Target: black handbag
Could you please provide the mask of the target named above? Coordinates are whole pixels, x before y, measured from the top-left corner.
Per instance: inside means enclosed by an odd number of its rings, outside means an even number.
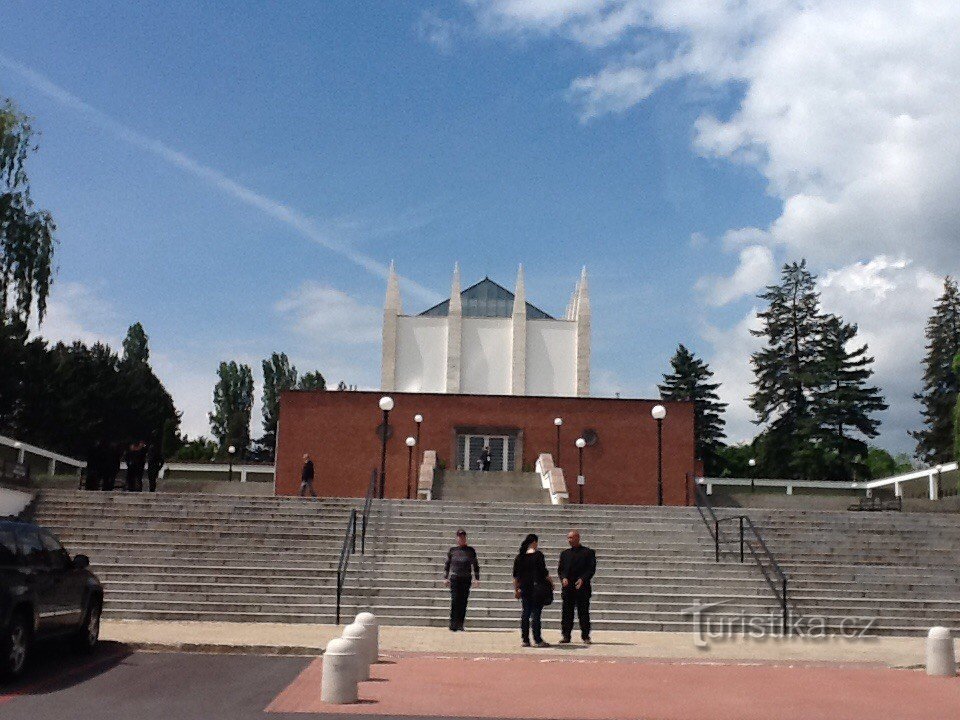
[[[552,604],[554,600],[553,586],[548,583],[536,583],[534,586],[534,590],[533,595],[536,602],[544,607]]]

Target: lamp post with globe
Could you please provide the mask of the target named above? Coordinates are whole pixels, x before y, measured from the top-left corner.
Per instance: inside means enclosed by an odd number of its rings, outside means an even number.
[[[233,465],[233,460],[236,450],[235,445],[231,445],[227,448],[228,458],[228,480],[232,483]]]
[[[663,506],[663,484],[662,461],[662,429],[663,421],[667,413],[666,408],[662,405],[658,404],[652,408],[651,413],[652,417],[657,421],[657,450],[658,454],[657,477],[657,492],[658,506]]]
[[[381,446],[381,456],[379,486],[377,495],[379,499],[383,499],[385,494],[386,452],[389,433],[389,414],[394,406],[394,402],[392,398],[388,396],[383,396],[379,402],[379,407],[382,412],[382,425],[380,426]]]
[[[421,426],[423,422],[423,415],[418,413],[414,416],[414,420],[416,425],[415,446],[419,448],[421,440]]]
[[[555,466],[559,468],[561,465],[560,455],[561,445],[561,428],[563,421],[561,417],[557,417],[553,420],[556,427],[556,455]]]
[[[756,458],[750,458],[748,462],[750,469],[750,483],[751,493],[755,492],[755,476]]]
[[[411,491],[412,481],[411,481],[413,462],[413,450],[417,443],[416,438],[412,437],[407,437],[405,442],[408,448],[408,461],[407,484],[407,500],[411,499]]]
[[[585,478],[583,466],[583,452],[586,442],[584,438],[580,437],[574,442],[578,450],[579,469],[577,481],[579,493],[579,504],[583,505],[584,499],[584,492]]]

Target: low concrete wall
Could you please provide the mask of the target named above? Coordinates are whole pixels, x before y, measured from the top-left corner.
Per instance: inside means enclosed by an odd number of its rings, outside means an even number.
[[[158,491],[170,493],[198,493],[207,494],[269,496],[275,494],[271,476],[267,482],[244,482],[195,478],[171,478],[158,481]],[[78,483],[76,476],[41,476],[31,478],[29,487],[39,489],[78,489]],[[122,490],[124,481],[122,472],[117,483],[117,488]]]
[[[0,486],[0,518],[10,518],[19,516],[30,504],[33,500],[35,493],[24,490],[11,488],[6,486]]]
[[[789,496],[783,493],[765,491],[729,493],[716,488],[710,499],[716,507],[723,507],[839,511],[844,511],[863,494],[852,491],[841,494],[820,491]],[[909,512],[960,513],[960,497],[954,496],[935,501],[921,498],[903,498],[903,510]],[[892,497],[892,493],[887,493],[883,497]]]

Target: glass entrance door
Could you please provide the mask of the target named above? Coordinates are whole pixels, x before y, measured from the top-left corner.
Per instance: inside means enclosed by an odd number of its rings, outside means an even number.
[[[461,466],[465,470],[482,470],[482,458],[484,447],[489,448],[490,456],[490,471],[508,471],[513,469],[515,445],[515,438],[505,435],[486,435],[468,434],[461,436],[461,451],[463,460]]]

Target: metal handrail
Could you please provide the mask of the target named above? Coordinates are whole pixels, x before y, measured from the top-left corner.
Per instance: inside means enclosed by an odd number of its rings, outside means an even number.
[[[358,513],[356,508],[351,508],[350,516],[347,527],[342,546],[338,564],[337,581],[336,604],[336,624],[340,624],[341,598],[350,556],[356,551],[356,539],[357,517]]]
[[[361,554],[365,554],[365,543],[367,532],[368,519],[370,512],[373,498],[375,494],[377,486],[378,473],[375,468],[371,473],[371,478],[367,489],[362,514],[361,550]]]
[[[741,564],[745,561],[745,549],[749,549],[751,556],[759,568],[780,606],[782,618],[782,630],[785,635],[789,630],[788,577],[777,561],[750,517],[746,515],[740,515],[718,518],[708,497],[700,485],[695,484],[697,508],[714,541],[716,562],[720,562],[721,523],[738,520],[740,546],[739,551]],[[777,581],[771,575],[753,544],[745,539],[745,528],[749,528],[765,558],[769,561],[770,568]],[[711,526],[702,508],[706,508],[712,522]]]
[[[362,510],[352,508],[345,533],[338,564],[336,600],[336,625],[340,622],[342,592],[344,587],[350,556],[356,553],[356,545],[358,530],[358,521],[360,526],[361,554],[365,554],[365,544],[368,522],[372,504],[372,500],[376,491],[378,475],[377,471],[373,469]]]

